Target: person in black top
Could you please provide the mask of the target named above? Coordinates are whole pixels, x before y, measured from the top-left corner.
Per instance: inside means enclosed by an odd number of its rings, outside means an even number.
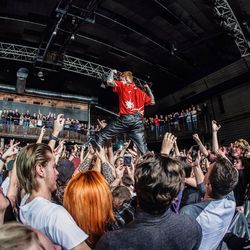
[[[108,232],[104,235],[96,245],[96,249],[115,250],[129,249],[132,250],[142,249],[159,250],[181,250],[198,249],[201,241],[201,229],[199,225],[195,220],[185,215],[178,215],[172,212],[169,208],[172,202],[182,188],[185,176],[184,172],[181,165],[178,161],[172,159],[167,156],[172,148],[175,139],[173,135],[168,133],[164,136],[161,154],[163,155],[157,156],[147,156],[140,164],[136,166],[135,175],[135,187],[139,207],[136,212],[134,221],[126,225],[119,230]]]

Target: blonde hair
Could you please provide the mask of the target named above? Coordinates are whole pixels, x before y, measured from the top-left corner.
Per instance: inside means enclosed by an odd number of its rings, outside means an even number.
[[[238,139],[238,140],[234,142],[234,146],[238,146],[239,147],[243,150],[248,150],[249,146],[249,144],[246,140],[242,139]]]
[[[48,153],[52,153],[52,151],[50,147],[46,144],[41,143],[39,144],[31,144],[22,149],[22,150],[18,156],[16,162],[16,167],[17,175],[19,182],[21,186],[25,191],[27,193],[31,193],[33,189],[37,191],[38,187],[38,183],[35,177],[36,175],[36,164],[40,164],[45,167],[47,163],[51,160],[51,158]]]
[[[133,80],[133,75],[131,71],[125,71],[121,73],[120,77],[129,77],[132,82]]]
[[[1,250],[12,250],[16,249],[21,250],[26,250],[30,247],[32,246],[36,247],[33,249],[42,250],[46,250],[43,246],[38,237],[37,233],[30,228],[23,225],[15,222],[16,223],[8,223],[1,226],[0,227],[0,246]]]

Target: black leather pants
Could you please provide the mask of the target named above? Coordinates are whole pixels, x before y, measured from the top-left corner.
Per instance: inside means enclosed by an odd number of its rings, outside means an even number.
[[[146,153],[148,150],[145,138],[144,127],[143,121],[141,115],[138,113],[130,115],[122,115],[114,120],[110,123],[102,130],[96,135],[96,141],[99,145],[103,145],[106,140],[111,139],[116,136],[120,134],[127,133],[128,137],[133,141],[142,155]]]

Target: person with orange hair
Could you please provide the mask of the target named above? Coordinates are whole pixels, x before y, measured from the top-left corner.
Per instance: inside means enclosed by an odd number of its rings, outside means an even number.
[[[119,98],[119,106],[120,108],[118,117],[110,123],[103,129],[99,133],[96,137],[96,143],[102,146],[104,142],[118,135],[123,133],[127,133],[128,137],[133,141],[142,155],[148,151],[144,133],[144,125],[143,120],[144,110],[144,106],[150,105],[154,105],[155,101],[152,92],[147,84],[144,85],[144,89],[148,92],[146,93],[138,87],[137,87],[133,81],[133,75],[131,71],[127,71],[123,72],[120,76],[120,81],[114,80],[114,73],[117,73],[117,71],[112,69],[107,79],[107,85],[112,87],[114,92],[118,94]]]
[[[89,236],[86,242],[92,249],[99,239],[104,233],[107,229],[108,225],[115,221],[114,214],[112,208],[112,195],[108,184],[102,174],[93,170],[91,170],[83,173],[79,173],[71,179],[67,186],[65,190],[64,196],[64,200],[63,205],[68,211],[74,219],[80,228],[86,232]]]

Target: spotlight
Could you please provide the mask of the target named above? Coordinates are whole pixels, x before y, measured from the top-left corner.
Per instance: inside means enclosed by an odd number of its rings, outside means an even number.
[[[176,46],[173,42],[171,46],[172,50],[173,51],[175,51],[173,52],[177,51],[177,47]]]
[[[71,40],[75,40],[75,35],[73,33],[70,38]]]
[[[20,80],[26,80],[28,76],[29,70],[26,68],[20,68],[17,72],[17,78]]]
[[[57,34],[57,30],[54,30],[52,34],[55,36]]]
[[[44,76],[43,71],[39,71],[37,75],[39,78],[43,78]]]

